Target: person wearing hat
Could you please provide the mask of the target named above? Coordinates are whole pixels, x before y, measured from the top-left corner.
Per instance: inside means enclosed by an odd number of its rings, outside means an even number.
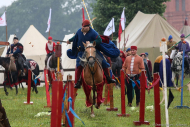
[[[145,58],[147,61],[148,68],[151,76],[152,78],[152,64],[148,57],[149,54],[146,52],[145,51],[145,56],[146,54]]]
[[[180,36],[181,40],[175,48],[178,49],[179,53],[180,51],[182,55],[183,53],[183,48],[184,44],[186,48],[185,51],[185,55],[184,62],[186,69],[185,73],[188,74],[189,72],[189,67],[188,56],[188,52],[190,52],[189,44],[186,40],[185,42],[185,35],[183,34]]]
[[[129,48],[124,52],[126,57],[131,55],[131,49]]]
[[[67,56],[72,59],[76,59],[75,79],[75,88],[81,88],[81,75],[83,68],[80,61],[80,57],[81,59],[85,52],[85,46],[84,48],[83,42],[87,44],[90,43],[96,42],[96,47],[100,45],[102,43],[102,39],[101,38],[95,30],[90,27],[90,21],[88,20],[84,20],[82,24],[82,28],[81,28],[76,32],[75,36],[68,40],[67,43],[67,44],[71,44],[69,43],[73,42],[72,49],[67,51]],[[104,76],[105,74],[108,83],[115,83],[116,81],[109,76],[109,72],[108,68],[110,67],[110,64],[106,62],[106,61],[102,54],[99,50],[96,49],[96,53],[102,58],[102,67],[104,71]],[[108,40],[109,42],[109,39]]]
[[[173,39],[172,35],[169,35],[167,43],[167,49],[169,49],[174,45],[176,44],[175,40],[174,42]],[[175,47],[174,47],[170,50],[168,50],[166,54],[170,57],[172,50],[175,50]],[[170,62],[172,62],[172,59],[169,58]]]
[[[12,57],[19,59],[17,61],[19,66],[17,67],[20,67],[21,72],[22,70],[22,75],[25,76],[24,69],[24,62],[26,59],[24,55],[22,54],[23,52],[23,46],[20,42],[19,44],[19,41],[17,37],[14,37],[13,40],[14,43],[12,44],[11,45],[8,49],[6,55],[6,57],[10,56],[8,57],[14,56]]]
[[[50,36],[48,38],[48,43],[47,41],[45,49],[47,54],[45,60],[45,68],[47,68],[47,61],[50,56],[55,53],[55,44],[56,46],[55,42],[52,41],[53,38]]]
[[[135,46],[131,46],[131,56],[126,57],[125,61],[122,68],[127,75],[126,82],[127,90],[128,106],[131,107],[132,105],[132,92],[133,88],[131,79],[132,80],[137,83],[136,84],[134,88],[135,89],[136,97],[136,106],[139,106],[140,98],[140,84],[138,82],[140,75],[140,71],[141,71],[145,69],[143,59],[138,55],[137,54],[137,47]],[[130,78],[131,80],[128,79]]]

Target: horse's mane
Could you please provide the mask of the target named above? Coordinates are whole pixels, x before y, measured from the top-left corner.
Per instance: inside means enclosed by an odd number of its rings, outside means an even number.
[[[93,45],[93,43],[88,43],[90,44],[87,44],[86,48],[94,46]]]

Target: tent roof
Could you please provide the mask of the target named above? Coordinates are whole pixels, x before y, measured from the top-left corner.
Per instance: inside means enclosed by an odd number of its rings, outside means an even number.
[[[159,47],[160,45],[161,38],[165,37],[167,39],[169,35],[171,35],[173,36],[173,40],[178,42],[180,39],[180,33],[175,29],[164,19],[159,15],[157,14],[145,14],[139,11],[134,18],[126,28],[125,31],[125,37],[127,41],[127,36],[129,35],[128,41],[125,47],[129,47],[132,45],[134,45],[138,47],[139,48],[150,48]],[[124,31],[121,35],[121,39],[120,48],[124,47],[123,46],[124,40]],[[118,48],[119,47],[119,43],[117,43]],[[117,40],[118,42],[118,39]]]
[[[32,56],[44,55],[46,54],[45,47],[47,40],[33,25],[30,25],[30,26],[23,36],[20,40],[20,43],[22,43],[24,47],[24,52],[23,52],[26,57],[29,56],[33,55]]]
[[[180,31],[181,34],[185,34],[185,36],[186,36],[190,34],[190,26],[188,26],[186,18],[185,21],[184,25]],[[190,40],[190,37],[186,38],[189,40]],[[189,42],[189,41],[188,40],[188,42]]]

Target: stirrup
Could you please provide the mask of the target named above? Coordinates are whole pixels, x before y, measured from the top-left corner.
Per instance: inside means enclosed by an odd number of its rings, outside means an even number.
[[[111,83],[116,83],[116,80],[112,79],[111,77],[107,76],[107,80],[108,84]]]

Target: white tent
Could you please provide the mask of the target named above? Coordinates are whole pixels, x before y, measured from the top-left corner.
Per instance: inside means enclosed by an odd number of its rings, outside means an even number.
[[[22,43],[24,48],[23,54],[25,55],[27,59],[32,59],[36,61],[38,63],[40,70],[43,70],[45,66],[45,62],[43,61],[45,61],[46,53],[45,47],[47,40],[32,24],[25,33],[20,40],[20,43]]]
[[[175,29],[164,19],[159,15],[157,14],[145,14],[139,11],[134,18],[126,28],[125,31],[125,37],[127,38],[129,34],[129,36],[128,41],[125,47],[129,47],[133,45],[138,47],[137,53],[139,54],[141,53],[148,52],[149,54],[149,58],[152,62],[153,63],[157,56],[160,55],[160,51],[159,50],[161,40],[164,36],[167,39],[169,35],[172,35],[173,36],[173,40],[177,42],[180,41],[180,33]],[[123,47],[124,41],[124,31],[121,35],[121,39],[120,48]],[[119,47],[119,44],[116,45]]]
[[[186,19],[185,20],[185,21],[184,25],[180,31],[181,34],[185,34],[185,36],[186,36],[190,34],[190,25],[189,27]],[[186,39],[190,40],[190,36]]]
[[[76,59],[70,59],[67,55],[67,53],[66,53],[68,49],[72,49],[72,43],[67,45],[66,43],[62,43],[62,61],[63,69],[72,69],[76,67]],[[75,71],[71,71],[69,72],[64,72],[64,75],[63,80],[65,81],[67,80],[67,76],[68,74],[72,75],[72,80],[76,79],[75,78]],[[64,39],[62,40],[65,41],[66,41],[74,36],[76,34],[68,34],[70,35],[65,35]]]

